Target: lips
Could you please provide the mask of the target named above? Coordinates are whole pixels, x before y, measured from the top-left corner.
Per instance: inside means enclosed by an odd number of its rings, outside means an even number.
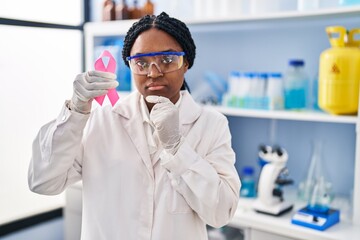
[[[151,83],[147,85],[146,84],[146,88],[151,91],[156,91],[161,90],[165,88],[165,85],[163,85],[156,83]]]

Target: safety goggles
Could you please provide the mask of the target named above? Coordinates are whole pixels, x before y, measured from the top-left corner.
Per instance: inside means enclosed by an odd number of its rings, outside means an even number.
[[[184,61],[184,57],[185,53],[183,52],[152,52],[150,53],[139,54],[127,57],[126,59],[129,63],[130,68],[133,73],[139,75],[148,75],[152,69],[152,65],[155,65],[159,72],[163,73],[167,73],[178,70],[182,67]]]

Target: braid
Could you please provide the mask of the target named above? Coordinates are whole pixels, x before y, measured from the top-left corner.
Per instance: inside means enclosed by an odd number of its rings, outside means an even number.
[[[124,61],[127,66],[129,66],[126,57],[130,56],[130,52],[133,45],[138,35],[147,30],[151,28],[156,28],[161,30],[167,33],[173,37],[180,45],[185,53],[185,57],[189,65],[189,69],[191,68],[194,62],[195,57],[196,53],[196,47],[194,41],[188,28],[185,23],[175,18],[169,17],[170,16],[164,12],[157,16],[153,15],[152,16],[148,15],[142,18],[137,22],[134,23],[127,33],[124,40],[124,46],[122,52],[122,56]]]

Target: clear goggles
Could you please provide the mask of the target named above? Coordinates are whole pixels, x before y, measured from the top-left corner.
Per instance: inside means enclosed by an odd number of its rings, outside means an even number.
[[[167,73],[178,70],[182,67],[184,61],[183,56],[186,54],[183,52],[152,52],[150,53],[139,54],[127,57],[126,60],[128,60],[131,71],[135,74],[140,75],[148,75],[152,69],[152,65],[156,66],[159,72],[163,73]]]

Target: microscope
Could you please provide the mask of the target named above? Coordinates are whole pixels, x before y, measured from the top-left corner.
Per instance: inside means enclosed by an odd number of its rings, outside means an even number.
[[[259,158],[260,162],[265,163],[262,168],[260,175],[258,187],[258,197],[255,201],[253,205],[253,209],[258,212],[267,214],[275,216],[278,216],[286,212],[291,210],[293,208],[293,204],[285,201],[283,195],[282,186],[292,184],[293,180],[287,178],[288,174],[288,170],[286,167],[286,163],[288,159],[288,154],[285,149],[278,146],[272,148],[268,146],[260,146]]]

